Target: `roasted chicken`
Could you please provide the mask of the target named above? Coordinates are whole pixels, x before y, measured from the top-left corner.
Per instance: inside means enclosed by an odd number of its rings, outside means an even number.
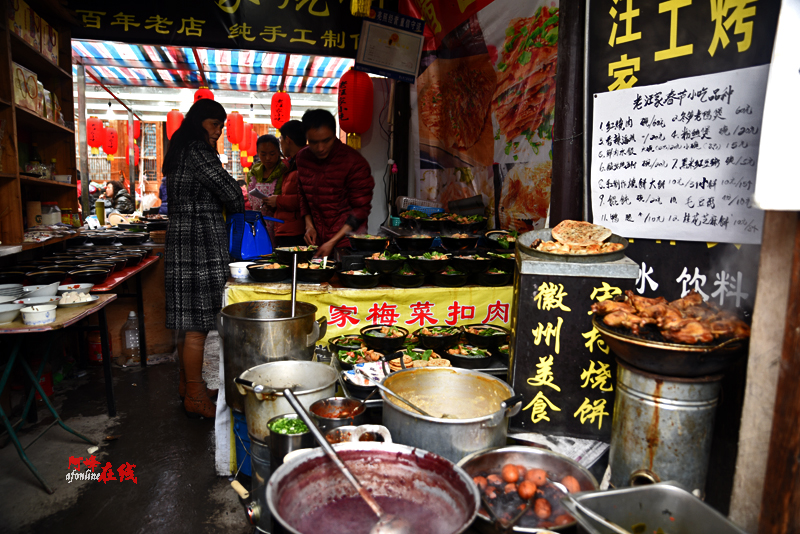
[[[603,319],[604,324],[613,327],[627,328],[634,335],[640,335],[641,329],[647,325],[654,325],[666,341],[685,344],[710,343],[716,339],[745,338],[750,336],[750,327],[732,313],[705,302],[699,293],[693,290],[682,298],[669,303],[664,297],[652,298],[640,297],[628,289],[622,301],[610,300],[594,303],[590,309]]]

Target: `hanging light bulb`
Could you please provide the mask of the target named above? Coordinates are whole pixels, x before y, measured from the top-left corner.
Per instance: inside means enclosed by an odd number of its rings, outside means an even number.
[[[115,116],[112,110],[112,105],[111,101],[108,101],[108,107],[107,111],[105,115],[105,120],[109,121],[114,120],[115,120]]]
[[[254,106],[252,102],[250,104],[250,109],[249,118],[251,122],[255,119],[255,117]]]

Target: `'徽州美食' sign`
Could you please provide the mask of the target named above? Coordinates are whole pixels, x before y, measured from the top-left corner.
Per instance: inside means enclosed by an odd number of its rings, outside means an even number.
[[[69,7],[76,12],[80,25],[73,29],[72,38],[127,42],[126,43],[255,50],[355,58],[363,19],[350,14],[350,3],[333,0],[279,0],[275,2],[256,0],[220,0],[208,2],[160,2],[148,1],[125,4],[115,8],[108,3],[98,0],[70,0]],[[397,12],[397,0],[377,0],[374,6]]]

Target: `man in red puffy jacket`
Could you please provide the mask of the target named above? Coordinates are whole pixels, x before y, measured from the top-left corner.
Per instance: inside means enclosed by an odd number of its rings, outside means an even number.
[[[306,230],[305,239],[308,244],[315,244],[319,246],[316,257],[331,256],[334,248],[350,247],[346,236],[355,231],[365,231],[367,219],[371,210],[374,182],[368,162],[360,153],[337,139],[335,117],[329,112],[320,108],[306,111],[302,119],[309,145],[296,154],[297,175],[301,190],[301,215],[305,220]]]

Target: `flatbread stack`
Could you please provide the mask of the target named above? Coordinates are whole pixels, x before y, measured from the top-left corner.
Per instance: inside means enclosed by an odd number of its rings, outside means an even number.
[[[588,246],[601,243],[613,235],[611,230],[602,226],[582,221],[564,220],[551,230],[552,238],[560,243],[572,246]]]
[[[585,255],[615,252],[623,248],[625,244],[605,241],[613,235],[611,230],[602,226],[582,221],[564,220],[551,230],[551,235],[555,241],[545,241],[538,239],[531,244],[532,248],[538,251],[557,254],[576,255]]]

